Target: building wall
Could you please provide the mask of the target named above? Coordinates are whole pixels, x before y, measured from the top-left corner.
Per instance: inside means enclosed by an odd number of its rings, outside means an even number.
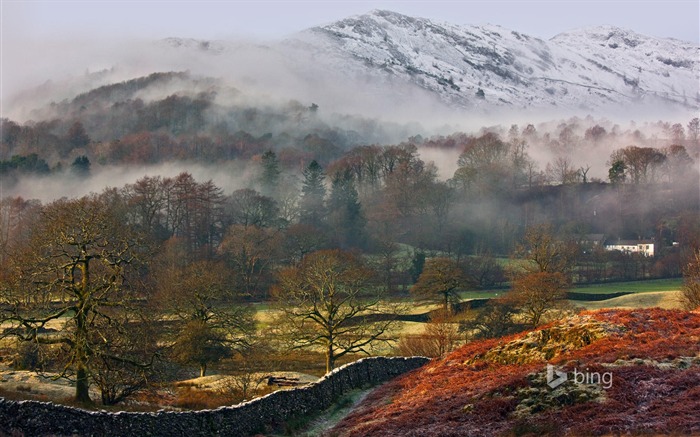
[[[651,256],[653,257],[655,253],[654,248],[654,243],[641,243],[632,245],[614,244],[605,245],[605,249],[609,251],[617,250],[626,253],[640,253],[646,256]]]

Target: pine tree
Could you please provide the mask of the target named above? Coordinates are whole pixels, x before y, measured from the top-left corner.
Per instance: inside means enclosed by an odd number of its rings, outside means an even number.
[[[71,166],[71,170],[76,176],[81,177],[88,177],[90,174],[90,170],[91,164],[87,156],[82,155],[77,157],[76,157]]]
[[[608,172],[609,179],[612,184],[616,184],[623,183],[627,177],[625,172],[627,168],[626,164],[621,160],[615,160],[612,164]]]
[[[261,193],[266,196],[276,198],[278,193],[279,180],[281,172],[279,168],[279,162],[274,151],[269,150],[263,154],[261,159],[262,167],[262,171],[260,183],[261,183]]]
[[[306,224],[319,228],[321,227],[326,213],[324,202],[326,194],[326,189],[324,184],[325,176],[322,166],[314,159],[303,172],[304,180],[302,188],[302,196],[300,202],[300,222]]]
[[[334,232],[335,237],[339,246],[344,247],[361,246],[364,241],[364,228],[366,221],[363,215],[357,192],[352,176],[348,170],[334,175],[332,183],[331,192],[328,204],[330,224]]]

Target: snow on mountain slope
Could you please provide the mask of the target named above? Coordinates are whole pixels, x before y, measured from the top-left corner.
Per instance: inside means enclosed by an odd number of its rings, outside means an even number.
[[[469,117],[534,109],[546,114],[645,115],[656,116],[674,111],[685,116],[700,111],[700,46],[683,41],[650,37],[610,26],[603,26],[566,32],[546,41],[494,25],[463,26],[407,16],[389,11],[375,10],[367,14],[308,29],[278,42],[230,41],[207,41],[179,38],[168,38],[115,54],[112,62],[116,67],[97,74],[77,76],[70,81],[58,81],[7,100],[14,116],[26,119],[33,109],[72,97],[78,92],[86,92],[94,87],[166,71],[190,71],[196,76],[222,78],[228,86],[240,90],[235,100],[248,99],[251,105],[296,100],[309,104],[316,103],[328,113],[359,114],[369,117],[392,117],[395,121],[435,119],[436,123],[449,123],[465,117],[459,109],[467,110]],[[231,103],[230,93],[219,93],[218,99],[221,104]]]
[[[552,39],[553,43],[579,53],[591,64],[595,66],[602,64],[618,77],[622,77],[624,84],[632,86],[637,93],[650,93],[677,102],[698,105],[698,90],[700,86],[700,48],[696,45],[678,40],[647,37],[633,32],[609,26],[597,27],[560,34]]]
[[[365,15],[353,17],[305,31],[286,45],[316,51],[318,60],[331,68],[343,69],[346,75],[367,74],[393,81],[405,81],[437,94],[444,101],[463,108],[511,107],[515,108],[550,107],[590,110],[610,105],[657,104],[662,101],[690,109],[700,104],[698,46],[676,40],[647,37],[612,27],[599,27],[566,33],[546,41],[493,25],[475,26],[462,26],[411,17],[388,11],[375,10]]]

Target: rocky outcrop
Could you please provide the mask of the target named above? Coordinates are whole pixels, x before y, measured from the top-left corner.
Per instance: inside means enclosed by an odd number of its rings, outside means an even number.
[[[562,322],[530,332],[505,344],[495,347],[487,352],[482,356],[477,356],[471,359],[483,359],[490,362],[504,364],[523,364],[552,359],[565,353],[585,347],[598,340],[607,336],[612,333],[621,333],[622,327],[598,320],[589,315],[579,315]]]

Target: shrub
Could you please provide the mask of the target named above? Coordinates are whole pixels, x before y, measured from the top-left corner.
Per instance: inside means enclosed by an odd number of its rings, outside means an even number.
[[[457,323],[449,322],[443,310],[435,315],[425,327],[423,334],[417,335],[408,335],[402,336],[397,346],[397,350],[400,355],[413,356],[440,357],[450,352],[460,345],[460,337]]]
[[[517,312],[516,308],[509,302],[502,299],[493,299],[486,304],[479,312],[474,320],[462,322],[459,329],[466,332],[471,338],[476,339],[497,338],[517,332],[524,328],[517,324],[514,319]]]
[[[37,343],[27,342],[20,342],[17,347],[17,353],[13,360],[11,365],[14,370],[39,370],[39,368],[41,363],[39,345]]]
[[[684,307],[689,310],[700,308],[700,248],[694,252],[694,253],[684,270],[685,283],[682,289],[681,300]]]
[[[204,390],[200,390],[190,386],[186,386],[179,389],[177,393],[177,396],[173,403],[173,406],[192,410],[213,409],[226,405],[230,405],[234,403],[234,400],[220,393],[214,393]]]

